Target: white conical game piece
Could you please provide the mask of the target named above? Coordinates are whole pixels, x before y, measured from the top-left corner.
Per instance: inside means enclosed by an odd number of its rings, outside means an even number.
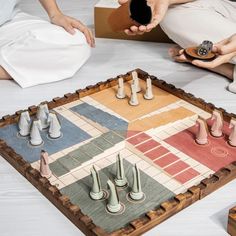
[[[236,147],[236,119],[234,119],[232,118],[230,122],[230,126],[229,127],[231,130],[231,132],[229,136],[229,141],[228,141],[231,146]]]
[[[211,134],[215,137],[221,137],[223,134],[223,117],[222,112],[218,110],[214,110],[212,114],[213,125],[211,127]]]
[[[141,185],[140,172],[136,164],[135,165],[133,168],[133,184],[131,192],[129,194],[130,198],[136,201],[139,201],[143,199],[144,197],[144,193],[142,192]]]
[[[134,83],[135,88],[137,93],[138,93],[142,90],[141,89],[139,82],[138,73],[135,71],[133,71],[132,74],[132,80],[133,78],[132,83]]]
[[[41,122],[40,120],[34,120],[32,123],[30,134],[30,144],[34,146],[38,146],[42,144],[43,142],[42,138],[41,137],[40,131],[42,131],[42,127]]]
[[[152,82],[150,78],[147,78],[146,83],[146,93],[144,94],[144,98],[148,100],[154,99],[153,98],[154,96],[152,90]]]
[[[23,137],[28,136],[30,133],[31,121],[30,116],[28,111],[27,111],[20,113],[19,123],[18,121],[19,134]]]
[[[48,123],[48,116],[49,112],[47,104],[40,104],[38,108],[37,113],[36,115],[37,119],[41,121],[42,127],[44,129],[48,128],[49,124]]]
[[[129,103],[130,105],[135,106],[139,105],[139,103],[137,95],[136,88],[133,82],[131,85],[131,97]]]
[[[198,130],[196,136],[196,142],[200,145],[204,145],[208,143],[208,131],[207,124],[205,120],[201,118],[198,118],[196,122],[197,122],[198,128]]]
[[[48,178],[50,178],[52,174],[52,173],[49,167],[49,156],[47,152],[43,150],[41,151],[40,160],[40,173],[43,177]]]
[[[53,139],[55,139],[60,138],[62,134],[61,131],[61,125],[59,120],[56,114],[51,112],[50,112],[48,116],[48,120],[47,120],[49,124],[49,137]]]
[[[236,64],[234,67],[233,80],[233,82],[229,84],[228,89],[230,92],[235,93],[236,93]]]
[[[110,194],[108,200],[108,202],[106,206],[108,211],[112,213],[119,213],[117,212],[121,211],[122,207],[121,203],[120,203],[117,191],[115,186],[110,179],[109,181],[108,179],[107,183],[110,190]]]
[[[99,174],[95,167],[93,166],[91,169],[91,174],[93,182],[93,183],[90,193],[90,197],[94,200],[100,200],[104,197],[104,193],[101,188],[101,184]]]
[[[115,181],[116,186],[121,187],[123,187],[127,185],[127,180],[125,176],[123,161],[123,160],[120,155],[121,154],[118,154],[116,164],[116,169],[117,169],[116,173],[116,177],[114,181]]]
[[[125,92],[124,85],[124,81],[122,77],[121,76],[118,80],[118,88],[116,96],[118,99],[124,99],[126,97]]]

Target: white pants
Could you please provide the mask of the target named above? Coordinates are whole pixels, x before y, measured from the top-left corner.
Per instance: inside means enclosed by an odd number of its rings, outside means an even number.
[[[236,33],[236,2],[232,2],[228,0],[198,0],[185,4],[175,5],[169,9],[166,16],[162,22],[161,25],[162,28],[169,37],[175,42],[183,48],[191,46],[198,45],[204,40],[209,40],[215,43],[227,38],[231,36]],[[234,64],[236,64],[236,60],[234,58]]]
[[[52,24],[39,18],[22,12],[18,12],[13,19],[0,27],[0,64],[22,88],[24,88],[40,84],[62,80],[72,77],[90,56],[90,48],[86,41],[85,36],[80,31],[76,31],[76,35],[71,35],[62,28]]]

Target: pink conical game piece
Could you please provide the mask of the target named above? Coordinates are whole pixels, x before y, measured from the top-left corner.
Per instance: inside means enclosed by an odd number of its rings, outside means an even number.
[[[214,110],[212,114],[212,118],[210,119],[214,120],[213,124],[211,128],[211,134],[215,137],[221,137],[223,134],[223,119],[222,112],[217,110]]]
[[[50,178],[52,173],[49,167],[49,156],[47,152],[43,150],[41,151],[40,162],[40,173],[43,177]]]
[[[198,127],[198,130],[196,136],[196,142],[201,145],[204,145],[208,143],[208,131],[207,124],[205,120],[201,118],[198,118],[196,122]]]
[[[231,128],[231,132],[229,138],[229,144],[232,146],[236,147],[236,119],[231,119],[229,128]]]

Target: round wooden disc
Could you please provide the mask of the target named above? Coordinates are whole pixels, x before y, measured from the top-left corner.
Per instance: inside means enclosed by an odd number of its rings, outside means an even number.
[[[185,53],[189,56],[193,58],[203,60],[207,60],[214,59],[216,55],[212,52],[209,53],[205,56],[201,56],[197,54],[197,47],[191,47],[186,49],[185,48]]]

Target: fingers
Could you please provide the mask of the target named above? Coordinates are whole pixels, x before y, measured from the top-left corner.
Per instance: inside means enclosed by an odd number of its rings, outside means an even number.
[[[83,24],[79,21],[74,19],[72,19],[71,24],[74,28],[76,28],[81,31],[85,35],[87,43],[92,47],[95,47],[95,40],[93,35],[90,29],[88,28]]]
[[[127,0],[118,0],[119,4],[122,5],[126,3],[127,2],[129,1]]]
[[[192,63],[193,65],[203,68],[208,69],[212,69],[217,67],[222,64],[226,63],[225,58],[224,60],[224,56],[220,56],[218,57],[214,60],[209,62],[198,60],[193,60]]]

